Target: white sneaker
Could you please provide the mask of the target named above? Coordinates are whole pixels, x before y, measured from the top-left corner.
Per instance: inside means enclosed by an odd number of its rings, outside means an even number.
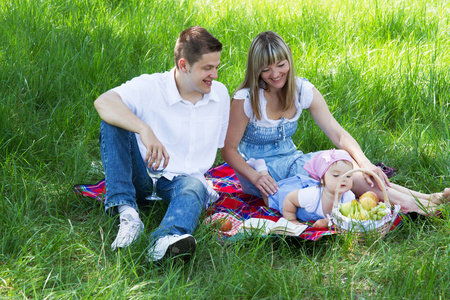
[[[188,234],[180,235],[171,235],[165,236],[157,240],[153,246],[149,249],[148,253],[148,257],[149,261],[157,261],[161,259],[165,256],[171,257],[180,256],[183,260],[188,261],[196,248],[196,240],[192,235]]]
[[[111,249],[114,251],[118,248],[123,248],[128,246],[134,242],[138,238],[140,234],[144,229],[144,225],[140,219],[136,220],[129,214],[124,214],[126,215],[120,214],[120,221],[119,230],[116,238],[111,245]]]

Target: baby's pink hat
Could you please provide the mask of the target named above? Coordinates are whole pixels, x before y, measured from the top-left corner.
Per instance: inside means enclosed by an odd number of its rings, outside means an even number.
[[[310,175],[313,178],[320,181],[321,179],[332,164],[335,162],[343,160],[353,163],[352,157],[344,150],[340,150],[330,149],[332,150],[321,151],[311,159],[305,163],[304,168]]]

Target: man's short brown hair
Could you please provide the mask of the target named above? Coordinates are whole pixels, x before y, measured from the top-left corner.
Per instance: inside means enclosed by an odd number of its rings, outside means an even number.
[[[201,59],[202,55],[213,52],[220,52],[222,49],[222,45],[220,41],[211,34],[205,29],[199,26],[194,26],[182,31],[176,43],[174,51],[175,63],[177,68],[179,68],[178,63],[179,59],[185,58],[191,66]]]

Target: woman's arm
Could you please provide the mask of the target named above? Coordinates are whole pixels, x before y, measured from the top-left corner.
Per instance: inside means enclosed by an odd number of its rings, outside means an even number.
[[[262,195],[267,196],[276,192],[278,188],[278,186],[273,178],[269,174],[265,175],[259,173],[247,164],[238,151],[238,147],[244,133],[249,120],[244,111],[244,101],[232,99],[230,110],[230,116],[228,128],[224,146],[221,150],[222,157],[233,169],[255,185],[261,193]]]
[[[119,94],[110,90],[101,95],[95,100],[94,105],[100,117],[109,124],[139,134],[142,142],[146,146],[147,150],[145,161],[148,162],[150,167],[155,162],[155,169],[159,166],[163,157],[164,157],[164,168],[166,167],[169,161],[169,155],[162,143],[159,141],[150,127],[133,113],[125,104]]]
[[[348,151],[360,168],[369,169],[379,176],[386,185],[390,186],[388,178],[381,169],[372,164],[368,158],[364,154],[356,140],[344,129],[342,127],[331,114],[327,105],[321,93],[315,88],[313,88],[313,101],[308,109],[316,123],[330,139],[336,147]],[[364,174],[364,178],[371,187],[374,187],[374,181],[366,174]]]

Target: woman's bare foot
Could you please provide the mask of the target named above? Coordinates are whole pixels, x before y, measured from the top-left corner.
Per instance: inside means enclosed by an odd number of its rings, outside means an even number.
[[[425,211],[421,209],[421,212],[417,212],[420,214],[429,217],[439,217],[441,214],[441,210],[439,209],[439,205],[437,205],[433,203],[430,202],[430,206],[426,207],[424,207]]]
[[[443,194],[443,200],[446,202],[450,202],[450,188],[445,188]]]
[[[438,204],[425,200],[418,200],[418,199],[413,203],[409,202],[401,204],[401,211],[405,213],[415,212],[421,215],[428,216],[432,216],[440,213],[438,209]]]
[[[429,201],[437,205],[445,203],[450,201],[450,188],[446,188],[445,187],[444,192],[438,193],[434,193],[430,195]]]

